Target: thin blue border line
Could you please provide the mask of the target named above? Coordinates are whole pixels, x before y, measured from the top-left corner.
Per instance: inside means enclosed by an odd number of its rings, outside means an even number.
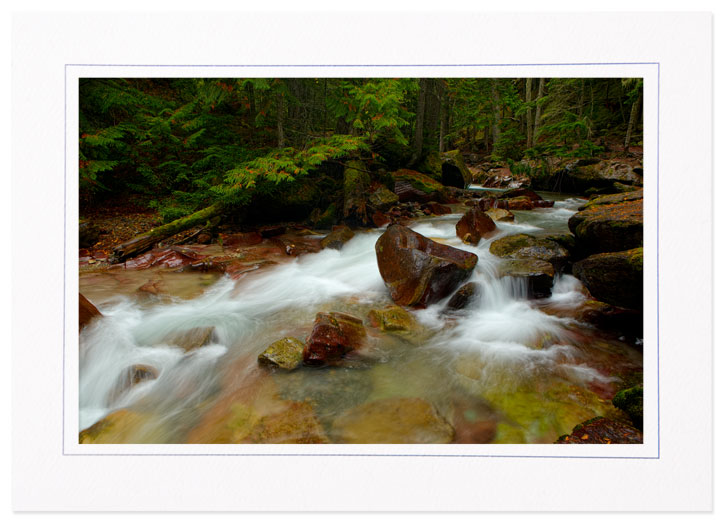
[[[146,64],[65,64],[64,101],[64,246],[63,266],[64,270],[63,287],[63,324],[62,417],[62,456],[235,456],[344,457],[436,457],[497,458],[578,459],[660,459],[661,436],[660,413],[660,364],[659,257],[659,207],[660,141],[660,62],[585,62],[583,63],[495,64],[352,64],[317,65],[311,64],[294,65],[290,64],[250,65],[216,65],[202,64],[198,65]],[[358,454],[282,453],[278,454],[246,453],[150,453],[146,454],[130,453],[109,453],[87,454],[65,452],[65,381],[66,345],[66,316],[67,216],[67,79],[68,67],[175,67],[184,68],[215,67],[252,68],[275,67],[314,67],[319,68],[354,67],[482,67],[544,66],[580,66],[584,65],[657,65],[657,216],[656,220],[657,240],[656,272],[657,278],[656,296],[657,330],[657,456],[555,456],[472,454]]]

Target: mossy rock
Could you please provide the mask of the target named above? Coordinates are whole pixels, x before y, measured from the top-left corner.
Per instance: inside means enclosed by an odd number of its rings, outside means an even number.
[[[502,258],[517,259],[537,259],[551,263],[555,269],[561,269],[570,257],[569,251],[561,245],[551,240],[544,238],[539,238],[526,234],[517,234],[498,239],[491,243],[489,250],[492,254]]]
[[[349,227],[345,226],[333,231],[321,240],[321,245],[323,249],[328,248],[339,250],[348,241],[354,237],[354,232]]]
[[[372,309],[368,314],[368,320],[373,327],[386,332],[411,331],[418,328],[418,324],[414,317],[405,309],[396,305],[391,305],[383,309]]]
[[[472,182],[473,178],[471,173],[465,163],[462,153],[458,150],[453,150],[441,153],[440,157],[442,165],[441,181],[443,185],[466,189]]]
[[[111,413],[88,428],[79,433],[79,444],[112,444],[135,443],[152,443],[160,441],[161,435],[159,428],[153,422],[149,414],[123,409]]]
[[[393,206],[399,202],[398,196],[393,192],[387,189],[385,186],[381,186],[368,197],[368,203],[374,211],[386,212]]]
[[[308,220],[309,224],[316,228],[325,229],[329,229],[338,222],[337,211],[337,206],[335,203],[331,203],[323,213],[319,208],[315,208],[311,213]]]
[[[343,184],[344,192],[343,218],[347,221],[357,225],[363,225],[368,224],[367,209],[366,210],[367,198],[367,192],[371,182],[370,176],[364,163],[359,160],[347,161],[343,176],[344,180]]]
[[[612,401],[613,405],[628,414],[634,426],[640,430],[643,430],[643,388],[641,384],[631,388],[621,390],[617,392]]]
[[[541,298],[550,296],[554,277],[556,272],[554,266],[549,262],[538,259],[505,259],[499,266],[498,270],[501,277],[525,278],[527,281],[528,297],[532,298]]]
[[[636,248],[631,250],[593,255],[575,263],[572,270],[574,275],[582,282],[596,299],[615,306],[641,311],[643,304],[643,248]]]
[[[428,175],[438,181],[441,181],[442,175],[442,162],[440,153],[436,151],[432,151],[427,154],[424,157],[417,167],[419,171]]]
[[[443,185],[434,179],[420,172],[408,169],[400,169],[392,173],[392,177],[396,180],[400,180],[408,182],[415,188],[429,195],[432,195],[438,193],[445,193],[446,191]]]
[[[287,370],[293,370],[302,364],[302,355],[304,347],[304,343],[295,338],[287,337],[277,341],[268,347],[263,353],[258,356],[258,362],[261,364],[281,368]]]
[[[261,417],[257,423],[242,441],[246,443],[267,444],[326,444],[330,442],[313,408],[309,403],[292,402],[283,411]]]
[[[643,189],[635,189],[632,191],[601,196],[590,200],[579,209],[581,210],[597,206],[616,204],[620,204],[626,202],[639,200],[643,199]]]
[[[619,202],[600,204],[606,202],[607,196],[597,199],[584,209],[570,218],[568,224],[570,230],[576,237],[578,246],[584,253],[599,253],[623,251],[642,246],[643,242],[643,199],[623,200]],[[628,194],[619,194],[625,196]]]

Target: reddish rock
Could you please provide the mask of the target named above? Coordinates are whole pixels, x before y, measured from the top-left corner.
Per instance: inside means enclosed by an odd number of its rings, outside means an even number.
[[[264,237],[258,232],[242,232],[244,233],[224,234],[220,234],[222,241],[222,243],[225,248],[230,247],[237,247],[252,246],[261,243]]]
[[[519,197],[526,197],[532,201],[541,201],[542,197],[532,190],[528,188],[517,188],[519,189],[514,189],[503,192],[500,196],[500,198],[505,199],[511,199]]]
[[[553,207],[554,203],[554,201],[546,200],[532,200],[532,203],[535,208],[549,208]]]
[[[560,437],[555,443],[560,444],[639,444],[643,443],[643,435],[639,430],[629,425],[610,419],[602,417],[597,417],[576,426],[573,430],[571,434]]]
[[[213,239],[212,235],[206,232],[202,232],[197,236],[196,241],[200,244],[209,244],[211,243]]]
[[[403,226],[395,224],[388,227],[376,243],[376,251],[378,268],[394,302],[402,306],[411,306],[416,305],[424,307],[445,297],[454,291],[459,284],[469,278],[479,259],[475,254],[435,242]]]
[[[498,207],[502,207],[509,210],[530,210],[534,208],[532,201],[527,197],[523,196],[509,199],[500,199],[498,202]]]
[[[270,225],[272,226],[267,226],[260,228],[259,233],[263,238],[267,238],[276,236],[284,234],[286,231],[286,227],[283,225]]]
[[[478,207],[474,207],[466,212],[456,225],[456,235],[467,244],[477,245],[482,237],[489,237],[491,233],[495,231],[497,227],[492,219]]]
[[[366,334],[362,320],[346,314],[337,312],[325,313],[319,312],[316,317],[314,326],[303,351],[303,360],[305,364],[317,365],[329,363],[339,359],[349,352],[360,348],[366,339]]]
[[[444,215],[452,213],[452,209],[448,206],[443,205],[435,202],[427,202],[423,207],[423,211],[430,210],[431,214],[438,215]]]
[[[390,223],[390,218],[384,214],[378,211],[377,211],[372,215],[372,220],[376,227],[380,228]],[[399,216],[399,211],[398,214]]]
[[[478,283],[470,282],[460,287],[447,303],[447,308],[451,310],[459,310],[465,308],[475,298],[481,293],[481,287]]]
[[[89,300],[79,293],[79,332],[85,326],[91,322],[94,318],[103,316],[98,310]]]
[[[126,269],[144,269],[152,267],[163,268],[178,268],[190,265],[205,258],[205,256],[187,248],[183,248],[178,246],[173,246],[169,248],[156,248],[142,255],[123,263]]]

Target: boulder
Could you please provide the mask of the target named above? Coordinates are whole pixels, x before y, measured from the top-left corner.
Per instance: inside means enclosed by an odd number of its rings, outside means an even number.
[[[95,318],[102,317],[102,315],[99,311],[86,297],[79,293],[79,332]]]
[[[163,343],[168,345],[182,348],[186,353],[212,343],[214,336],[214,326],[207,326],[205,327],[197,327],[174,333],[170,336],[164,339]]]
[[[555,443],[560,444],[641,444],[643,441],[643,434],[637,429],[624,423],[607,418],[601,417],[596,417],[576,426],[570,435],[561,436]]]
[[[445,187],[439,182],[417,171],[406,169],[399,169],[391,174],[394,181],[394,191],[401,202],[416,202],[423,204],[432,201],[447,203],[452,200],[449,195]]]
[[[337,312],[325,313],[319,312],[316,317],[312,331],[303,350],[303,360],[305,364],[311,365],[330,364],[339,359],[349,352],[361,348],[366,339],[366,333],[361,320],[353,316]]]
[[[453,150],[440,154],[441,164],[441,183],[446,186],[451,186],[459,188],[467,188],[472,182],[473,176],[465,163],[463,156],[459,150]]]
[[[515,218],[514,214],[507,210],[499,208],[488,208],[485,212],[491,219],[495,221],[510,222],[514,222]]]
[[[488,238],[495,232],[497,228],[493,220],[484,212],[478,207],[473,207],[466,212],[456,225],[456,234],[465,244],[477,245],[482,237]]]
[[[368,206],[375,212],[385,212],[400,201],[396,194],[385,187],[381,186],[368,197]]]
[[[283,411],[261,417],[257,423],[246,436],[240,440],[244,443],[267,444],[326,444],[330,442],[313,408],[309,403],[299,402],[292,402]]]
[[[431,215],[444,215],[452,213],[452,209],[448,206],[443,205],[436,202],[431,201],[423,205],[421,209],[425,212],[429,210]]]
[[[530,188],[520,188],[504,191],[499,197],[502,199],[511,199],[519,197],[526,197],[532,201],[543,201],[542,197]]]
[[[510,210],[532,210],[534,207],[533,202],[528,197],[524,196],[507,199],[499,199],[497,203],[497,207],[501,207]]]
[[[386,215],[376,210],[372,217],[373,224],[378,228],[380,228],[390,223],[391,222],[390,218]]]
[[[371,182],[370,177],[363,162],[359,160],[354,160],[348,162],[343,174],[344,182],[344,192],[343,219],[350,224],[359,225],[366,225],[370,223],[367,213],[367,192]]]
[[[458,289],[450,299],[447,304],[447,310],[458,310],[466,308],[474,299],[481,295],[481,286],[477,283],[473,282],[469,282]]]
[[[454,436],[454,431],[450,424],[443,419],[430,402],[419,398],[398,398],[394,399],[383,399],[352,407],[335,419],[332,425],[332,435],[335,442],[367,444],[419,444],[452,443]]]
[[[613,405],[626,413],[630,418],[634,426],[641,431],[643,428],[643,389],[642,385],[638,385],[631,388],[623,389],[617,392],[612,400]]]
[[[153,380],[159,376],[159,372],[154,366],[137,364],[128,367],[122,371],[110,393],[107,401],[109,405],[112,405],[129,390],[134,386],[142,382]]]
[[[401,307],[396,305],[392,305],[382,309],[374,309],[369,312],[367,318],[371,326],[385,332],[408,332],[417,328],[418,324],[414,317],[408,311]]]
[[[435,242],[401,225],[392,224],[381,236],[376,243],[376,252],[379,271],[395,303],[402,306],[420,306],[424,307],[445,297],[454,291],[459,284],[469,278],[479,258],[474,254]]]
[[[610,204],[597,204],[607,197],[605,197],[594,201],[583,210],[572,216],[569,220],[568,225],[571,232],[576,236],[577,244],[585,253],[598,253],[622,251],[642,246],[643,240],[643,199],[625,200]]]
[[[554,201],[548,200],[532,200],[532,205],[536,208],[550,208],[554,206]]]
[[[346,226],[335,229],[321,240],[321,244],[322,248],[341,249],[344,244],[354,236],[354,232]]]
[[[502,262],[498,269],[499,273],[502,277],[507,276],[517,278],[525,278],[527,282],[528,297],[532,298],[541,298],[550,296],[555,272],[554,266],[550,263],[539,259],[507,259]]]
[[[260,364],[287,370],[293,370],[302,364],[303,357],[304,343],[292,337],[287,337],[277,341],[269,346],[263,353],[258,356],[258,361]]]
[[[442,175],[442,163],[441,154],[437,151],[432,151],[424,156],[420,163],[416,166],[417,170],[428,175],[438,181],[441,181]]]
[[[569,258],[570,254],[564,247],[555,241],[544,238],[539,238],[526,234],[517,234],[504,237],[496,240],[491,243],[489,250],[492,254],[502,258],[519,259],[539,259],[551,263],[555,269],[559,270],[565,265]]]
[[[643,251],[641,247],[631,250],[616,252],[597,254],[577,262],[573,266],[573,273],[587,288],[596,299],[615,306],[642,311],[643,302]]]

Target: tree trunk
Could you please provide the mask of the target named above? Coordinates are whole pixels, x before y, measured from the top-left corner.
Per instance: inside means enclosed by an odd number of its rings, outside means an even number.
[[[494,117],[492,133],[492,152],[495,151],[500,137],[500,131],[501,109],[500,99],[496,84],[496,79],[492,79],[491,90],[492,98],[494,102]]]
[[[533,147],[533,117],[531,105],[532,97],[532,78],[528,77],[530,78],[526,78],[525,90],[525,94],[527,106],[526,117],[526,141],[527,149]]]
[[[256,107],[254,87],[250,81],[246,86],[247,97],[249,104],[249,116],[248,114],[249,121],[248,123],[251,130],[253,131],[256,127],[256,113],[257,115]]]
[[[446,137],[449,132],[448,123],[449,125],[449,106],[448,95],[444,80],[440,79],[441,104],[440,119],[439,142],[439,151],[442,152],[447,151],[447,141]]]
[[[159,242],[178,233],[210,220],[224,211],[224,206],[220,203],[216,203],[208,207],[164,225],[159,226],[142,235],[115,247],[112,254],[109,258],[109,262],[116,263],[125,261],[125,260],[145,252]]]
[[[414,140],[413,157],[411,160],[411,166],[418,162],[422,155],[424,133],[426,101],[428,85],[427,79],[420,78],[419,81],[419,92],[416,115],[416,124]]]
[[[532,132],[533,141],[532,145],[535,145],[536,141],[536,138],[540,124],[542,103],[541,104],[541,100],[544,95],[544,87],[545,81],[544,77],[539,79],[538,91],[536,101],[537,101],[536,108],[534,123],[533,134]]]
[[[280,91],[277,95],[277,146],[282,149],[285,145],[285,138],[283,125],[284,123],[284,112],[285,108],[284,97],[283,93]]]
[[[639,108],[641,101],[642,97],[641,92],[638,96],[631,109],[630,115],[629,122],[626,135],[624,145],[624,151],[628,153],[632,134],[634,130],[634,124],[638,118]]]

